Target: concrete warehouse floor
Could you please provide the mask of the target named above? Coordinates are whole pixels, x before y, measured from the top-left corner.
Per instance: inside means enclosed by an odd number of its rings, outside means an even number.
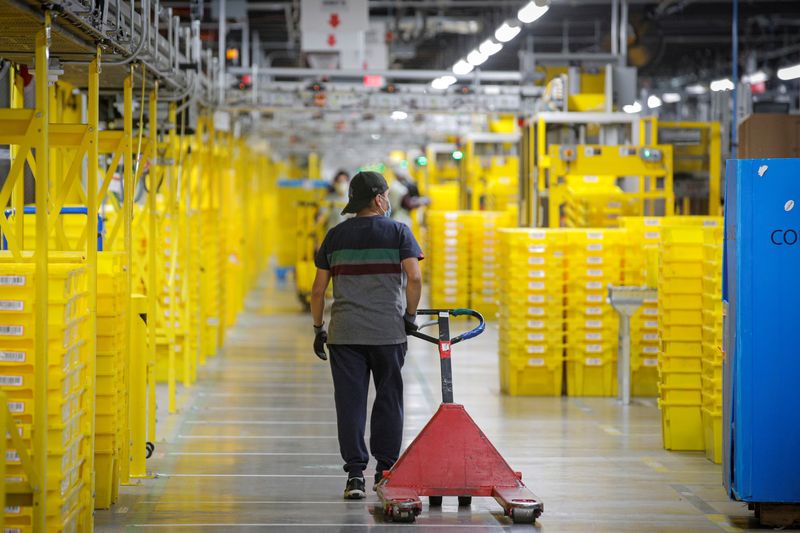
[[[362,531],[373,528],[383,531],[467,531],[533,530],[551,533],[622,532],[734,532],[757,526],[744,505],[729,501],[721,485],[721,468],[707,461],[701,453],[673,453],[662,450],[659,412],[655,399],[638,399],[626,409],[609,398],[531,398],[502,396],[499,391],[496,349],[497,329],[490,326],[484,335],[453,348],[455,402],[462,403],[514,469],[522,471],[525,483],[543,500],[546,510],[535,526],[513,526],[493,499],[474,498],[471,510],[459,510],[455,498],[445,498],[443,508],[429,511],[427,504],[414,525],[385,523],[376,495],[369,490],[366,501],[346,501],[340,498],[345,480],[338,451],[330,371],[311,351],[312,335],[309,316],[300,313],[293,292],[263,286],[249,298],[248,307],[229,336],[225,352],[203,368],[197,386],[181,393],[179,415],[159,414],[160,440],[147,468],[158,475],[132,487],[123,487],[119,503],[110,511],[97,511],[96,530],[102,532],[154,530],[199,531]],[[436,409],[440,400],[438,361],[434,346],[413,340],[406,361],[406,444],[411,441]]]

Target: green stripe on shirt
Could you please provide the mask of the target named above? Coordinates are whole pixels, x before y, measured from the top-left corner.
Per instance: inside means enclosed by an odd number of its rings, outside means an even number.
[[[368,249],[344,249],[333,252],[330,257],[329,262],[331,267],[344,264],[352,265],[363,264],[386,263],[400,263],[400,256],[399,249],[374,248]]]

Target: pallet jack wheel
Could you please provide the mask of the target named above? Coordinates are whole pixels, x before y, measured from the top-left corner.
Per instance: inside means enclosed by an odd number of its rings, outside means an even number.
[[[471,506],[472,502],[472,496],[459,496],[458,499],[458,503],[459,507],[467,507]]]
[[[526,508],[514,508],[511,512],[511,517],[514,524],[534,524],[536,517],[536,513],[534,509]]]
[[[412,509],[402,510],[397,507],[393,507],[391,515],[391,520],[394,522],[407,523],[411,523],[415,522],[416,516]]]
[[[152,442],[146,442],[146,457],[147,459],[151,458],[154,452],[155,446]]]
[[[440,507],[442,506],[443,498],[442,496],[429,496],[428,498],[430,507]]]

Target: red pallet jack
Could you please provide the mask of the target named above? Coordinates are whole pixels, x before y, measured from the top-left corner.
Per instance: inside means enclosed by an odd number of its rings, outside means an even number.
[[[543,513],[543,503],[521,481],[521,472],[514,472],[462,406],[453,402],[451,346],[481,334],[486,326],[481,314],[471,309],[419,310],[418,315],[434,315],[439,319],[423,324],[420,328],[438,324],[439,330],[438,339],[417,331],[414,336],[437,345],[440,359],[443,403],[427,424],[390,470],[383,472],[383,477],[376,489],[386,517],[394,522],[413,522],[422,510],[421,496],[427,496],[431,507],[441,506],[443,496],[458,496],[459,506],[469,506],[473,496],[495,498],[515,524],[532,523]],[[472,316],[480,321],[478,327],[450,339],[449,316]]]

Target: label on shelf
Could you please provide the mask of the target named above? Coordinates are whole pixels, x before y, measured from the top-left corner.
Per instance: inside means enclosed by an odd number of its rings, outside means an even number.
[[[657,366],[658,362],[657,359],[652,359],[648,358],[643,360],[643,365],[646,367],[652,367]]]
[[[596,240],[600,240],[604,239],[604,234],[601,232],[587,232],[586,236],[588,240],[589,239]]]
[[[600,358],[586,358],[584,363],[588,366],[601,366],[602,364],[602,359]]]
[[[642,352],[645,353],[651,354],[653,353],[658,354],[659,350],[657,346],[645,346],[642,348]]]
[[[538,358],[532,358],[528,360],[528,364],[529,366],[540,367],[545,365],[545,363],[544,359]]]
[[[544,303],[545,299],[544,295],[530,295],[528,298],[528,302],[531,303]]]
[[[529,328],[538,329],[543,328],[544,326],[544,321],[538,320],[529,320],[527,324]]]
[[[532,253],[541,254],[546,252],[546,247],[541,245],[533,245],[528,247],[529,254],[530,253]]]
[[[592,264],[594,265],[603,264],[603,258],[599,256],[591,256],[587,257],[587,264]]]
[[[644,221],[644,225],[652,227],[653,226],[660,226],[660,220],[657,218],[646,218]]]
[[[11,413],[24,413],[25,411],[25,403],[23,402],[9,401],[7,405],[8,405],[8,408]]]
[[[603,276],[603,272],[604,273],[602,269],[587,269],[586,271],[586,275],[588,276],[595,277],[599,277]]]
[[[599,315],[603,312],[602,308],[596,307],[589,307],[585,309],[585,314],[590,315]]]
[[[544,341],[545,337],[543,333],[529,333],[528,336],[528,340],[533,342],[540,341]]]
[[[18,514],[22,511],[21,510],[20,506],[6,506],[4,510],[5,514]],[[17,461],[19,461],[18,455],[17,457]],[[7,527],[5,531],[8,531]],[[15,453],[17,452],[12,452]]]
[[[601,303],[604,301],[604,297],[601,295],[593,295],[589,294],[591,295],[587,295],[586,300],[588,302],[597,303]]]
[[[658,326],[658,321],[648,320],[644,322],[644,327],[649,328],[657,328]]]
[[[541,345],[535,345],[531,346],[527,346],[527,352],[532,354],[535,353],[544,353],[545,351],[545,346]]]
[[[602,334],[600,333],[591,333],[591,332],[585,334],[585,340],[594,341],[601,341],[602,339]]]
[[[718,222],[715,220],[704,220],[703,222],[703,226],[710,227],[716,227],[718,226]]]
[[[534,316],[541,316],[545,314],[545,309],[541,307],[532,307],[528,308],[528,314]]]
[[[596,344],[592,344],[590,345],[585,345],[585,351],[591,353],[597,353],[602,352],[604,346]]]
[[[644,308],[643,310],[643,314],[647,316],[658,316],[658,309],[656,308]]]
[[[24,327],[20,325],[0,325],[0,335],[11,336],[22,336],[24,332]]]
[[[587,282],[586,284],[586,288],[594,290],[601,289],[603,288],[603,283],[601,282]]]
[[[543,282],[529,282],[528,287],[531,290],[543,290],[545,287],[545,283]]]
[[[26,276],[0,276],[0,286],[24,286],[26,283]]]
[[[585,327],[594,329],[595,328],[601,328],[602,326],[602,321],[596,320],[586,320],[585,323]]]
[[[535,278],[544,278],[546,274],[544,270],[532,270],[528,272],[528,277]]]
[[[532,265],[540,265],[544,264],[545,260],[544,257],[539,257],[535,256],[529,258],[528,263]]]
[[[656,333],[647,333],[642,336],[643,341],[657,341],[658,339],[658,334]]]
[[[16,311],[20,311],[24,310],[24,302],[19,300],[0,300],[0,310]]]
[[[7,450],[6,453],[6,461],[9,462],[19,462],[20,458],[18,452],[15,450]],[[8,510],[5,512],[9,512]]]
[[[0,385],[5,386],[22,386],[23,382],[23,376],[0,376]]]
[[[546,233],[543,231],[531,231],[528,236],[532,239],[541,240],[546,238]]]
[[[26,359],[26,353],[19,351],[0,351],[0,362],[24,362]]]
[[[590,244],[585,248],[589,251],[602,251],[603,249],[603,245],[601,244]]]

